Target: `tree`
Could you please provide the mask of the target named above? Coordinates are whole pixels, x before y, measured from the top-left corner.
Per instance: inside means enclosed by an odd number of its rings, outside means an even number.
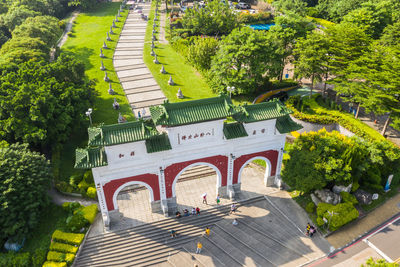
[[[33,17],[41,15],[41,13],[36,11],[31,10],[28,6],[22,5],[18,6],[14,5],[12,6],[11,6],[7,13],[2,16],[2,20],[4,25],[8,27],[9,31],[12,32],[16,26],[20,25],[21,24],[29,17]]]
[[[4,64],[4,65],[12,63],[19,64],[31,60],[38,61],[43,60],[47,60],[49,56],[49,48],[40,38],[20,37],[12,38],[5,43],[0,50],[0,62]]]
[[[275,20],[275,25],[271,27],[270,31],[269,31],[273,38],[279,42],[279,49],[278,51],[281,55],[281,71],[279,77],[280,82],[283,76],[284,67],[288,62],[290,57],[293,53],[294,44],[297,39],[301,37],[305,37],[309,31],[313,30],[314,26],[309,19],[300,16],[294,13],[289,12],[284,15],[276,17]]]
[[[271,78],[276,76],[280,69],[280,57],[277,53],[277,45],[270,35],[264,32],[255,31],[248,27],[234,29],[226,38],[221,41],[220,47],[213,59],[210,72],[216,85],[214,88],[215,91],[225,91],[227,86],[233,86],[237,89],[236,93],[241,94],[254,92]]]
[[[291,12],[304,16],[306,15],[307,7],[307,2],[306,2],[302,0],[275,0],[277,1],[273,1],[273,5],[276,9],[281,11],[285,13],[290,12]]]
[[[70,6],[80,7],[84,11],[92,9],[96,6],[97,2],[97,0],[69,0],[71,1],[67,4]]]
[[[47,44],[48,48],[50,48],[56,44],[56,42],[62,34],[62,30],[59,26],[59,21],[57,18],[49,16],[38,16],[36,17],[32,17],[28,18],[20,25],[16,27],[12,34],[13,38],[20,37],[40,38],[44,42]]]
[[[366,262],[366,265],[362,264],[361,267],[396,267],[400,266],[396,263],[389,263],[385,260],[383,259],[379,259],[375,261],[371,256]]]
[[[400,43],[400,20],[391,25],[389,25],[384,29],[383,34],[381,38],[381,42],[386,46],[392,46],[399,45]]]
[[[213,56],[216,54],[218,46],[218,40],[214,38],[210,37],[198,37],[193,40],[193,42],[188,48],[187,58],[189,62],[195,66],[200,70],[206,70],[210,69]]]
[[[0,70],[0,108],[0,137],[10,142],[20,141],[25,142],[38,149],[45,151],[68,139],[74,128],[82,126],[87,121],[84,114],[93,99],[93,82],[87,80],[84,74],[84,64],[69,56],[61,55],[57,60],[51,63],[30,61],[17,66],[13,65],[5,66]]]
[[[0,204],[0,234],[0,240],[12,237],[19,241],[30,232],[29,231],[35,228],[39,220],[42,210],[47,206],[48,202],[47,190],[49,189],[51,178],[50,164],[43,155],[29,150],[27,144],[12,144],[7,146],[3,143],[0,147]]]
[[[363,4],[361,8],[356,9],[347,14],[343,19],[343,22],[348,23],[355,24],[366,32],[366,34],[370,36],[375,39],[379,38],[383,31],[386,26],[391,23],[391,14],[389,10],[389,7],[382,4],[376,4],[369,2]],[[387,3],[386,1],[382,3]]]
[[[295,70],[295,76],[303,78],[311,78],[310,97],[312,96],[312,92],[314,85],[314,81],[322,81],[323,76],[327,77],[328,69],[328,63],[329,57],[328,53],[329,45],[328,41],[325,35],[321,32],[313,31],[308,34],[306,38],[300,38],[296,43],[294,51],[293,50],[295,61],[294,60]]]
[[[384,46],[379,44],[379,42],[374,42],[372,46],[371,50],[351,65],[351,71],[350,78],[360,80],[362,81],[363,86],[368,88],[367,94],[363,95],[365,96],[364,104],[368,111],[372,111],[377,114],[380,115],[387,113],[388,114],[387,119],[383,128],[381,134],[385,135],[386,130],[391,118],[395,116],[397,122],[400,115],[400,77],[397,75],[400,71],[400,45],[390,46]]]
[[[200,8],[196,6],[190,9],[187,9],[183,17],[182,22],[183,28],[188,29],[192,35],[221,35],[228,34],[238,25],[237,17],[236,13],[225,4],[217,0],[214,0],[209,2],[204,8]]]

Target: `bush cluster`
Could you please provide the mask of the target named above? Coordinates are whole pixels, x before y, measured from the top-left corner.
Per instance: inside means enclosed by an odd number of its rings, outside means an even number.
[[[84,234],[76,233],[66,233],[60,230],[55,230],[52,236],[53,241],[74,245],[80,245],[84,238]]]
[[[314,212],[316,207],[314,203],[315,202],[310,201],[312,202],[309,202],[306,206],[305,210],[309,213],[313,213]]]
[[[68,264],[66,265],[71,265],[73,262],[75,258],[75,254],[67,253],[62,253],[54,251],[49,251],[49,253],[47,255],[47,261],[60,262],[65,262]]]
[[[42,267],[67,267],[67,263],[65,262],[59,262],[48,261],[44,262],[44,263]]]
[[[348,223],[357,218],[358,218],[359,214],[356,208],[350,203],[342,203],[335,205],[320,202],[317,207],[317,223],[320,227],[325,223],[323,219],[324,218],[328,220],[329,226],[329,230],[334,231],[338,229],[342,226]]]
[[[78,247],[76,246],[63,243],[56,242],[52,242],[50,246],[50,250],[55,251],[61,252],[64,253],[69,253],[76,254]]]
[[[358,202],[355,196],[347,192],[343,191],[341,192],[340,193],[340,194],[344,203],[352,203],[350,204],[354,205],[358,204]]]

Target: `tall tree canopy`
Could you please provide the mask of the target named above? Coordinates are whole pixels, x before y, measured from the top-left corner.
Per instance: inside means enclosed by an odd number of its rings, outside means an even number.
[[[30,230],[34,229],[37,225],[43,209],[48,203],[47,191],[50,186],[51,177],[50,164],[43,155],[29,150],[27,144],[13,144],[8,146],[4,142],[0,142],[0,235],[0,239],[10,238],[11,237],[19,240],[28,234]]]
[[[195,6],[194,8],[187,9],[183,17],[182,24],[184,28],[189,30],[192,35],[198,35],[202,34],[207,35],[220,35],[229,34],[238,24],[237,17],[236,13],[225,4],[217,0],[213,0],[208,2],[204,8],[200,8]]]
[[[272,77],[276,77],[280,70],[280,56],[277,52],[278,48],[276,43],[270,34],[260,31],[255,31],[248,27],[237,28],[229,35],[224,38],[217,53],[213,59],[210,72],[214,79],[215,85],[214,90],[219,91],[225,91],[227,86],[233,86],[237,89],[236,93],[241,94],[254,92]]]
[[[88,81],[84,74],[84,64],[69,56],[61,55],[56,61],[51,63],[30,61],[19,65],[4,66],[0,71],[0,137],[10,142],[21,141],[42,148],[48,147],[67,140],[73,128],[78,127],[85,122],[84,113],[90,104],[94,93],[92,82]]]

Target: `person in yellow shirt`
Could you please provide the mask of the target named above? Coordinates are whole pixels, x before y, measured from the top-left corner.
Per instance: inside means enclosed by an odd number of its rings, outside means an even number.
[[[196,254],[197,254],[201,253],[202,245],[202,243],[200,242],[197,243],[197,247]]]
[[[206,226],[205,233],[207,236],[207,238],[210,234],[210,229],[207,227]]]

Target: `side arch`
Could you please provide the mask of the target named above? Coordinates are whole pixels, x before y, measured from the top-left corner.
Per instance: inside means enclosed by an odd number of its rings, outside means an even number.
[[[129,185],[135,184],[139,184],[145,186],[149,191],[151,195],[150,197],[151,201],[156,201],[160,200],[160,193],[158,181],[158,174],[146,173],[148,174],[144,174],[118,179],[112,180],[103,185],[103,188],[107,210],[111,211],[117,208],[116,197],[121,190],[125,187]]]
[[[175,177],[172,184],[172,197],[176,197],[176,192],[175,187],[176,189],[176,184],[180,176],[187,170],[195,166],[204,165],[210,167],[216,171],[217,175],[217,184],[216,186],[217,188],[221,186],[222,181],[221,174],[220,170],[214,165],[206,162],[195,162],[197,163],[193,163],[183,168]]]
[[[117,210],[118,210],[118,208],[117,197],[120,191],[124,188],[131,185],[141,185],[146,187],[149,191],[150,198],[150,202],[153,202],[154,200],[154,195],[153,190],[151,187],[151,186],[144,182],[138,181],[132,181],[121,185],[118,189],[116,189],[113,195],[113,201],[114,209]]]
[[[243,164],[242,165],[240,169],[239,168],[237,183],[241,183],[241,178],[243,169],[251,162],[258,159],[263,160],[266,162],[266,170],[264,175],[264,179],[269,178],[267,177],[271,176],[271,163],[269,159],[265,157],[261,156],[256,156],[254,157],[249,159]]]

